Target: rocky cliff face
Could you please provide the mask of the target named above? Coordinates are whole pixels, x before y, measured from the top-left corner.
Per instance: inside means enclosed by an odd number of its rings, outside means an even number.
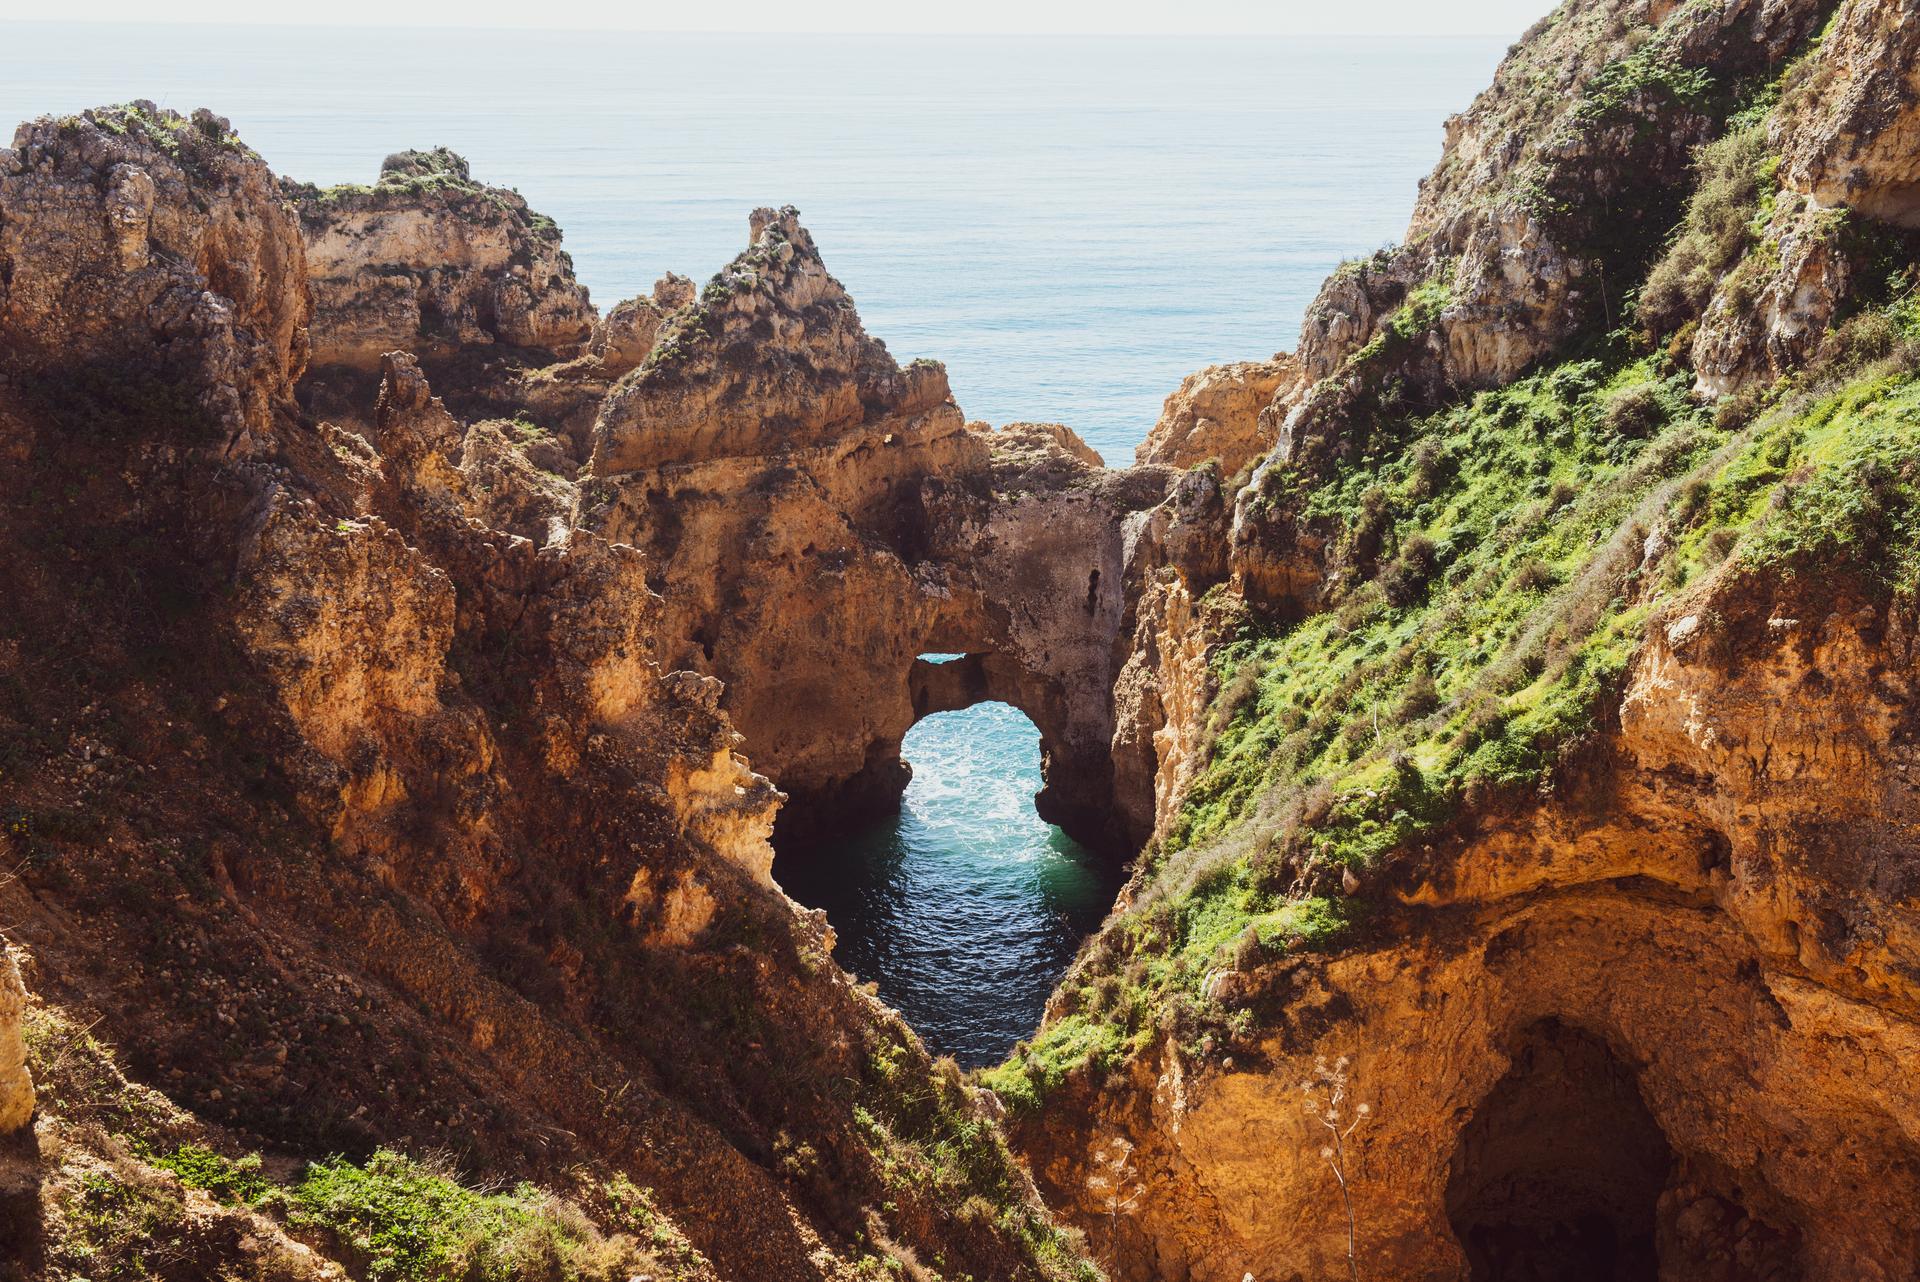
[[[1099,1089],[1068,1086],[1022,1134],[1049,1190],[1093,1230],[1107,1213],[1109,1189],[1090,1182],[1113,1135],[1132,1140],[1131,1175],[1151,1192],[1114,1234],[1123,1276],[1227,1278],[1243,1273],[1337,1277],[1348,1263],[1346,1215],[1301,1085],[1337,1056],[1351,1082],[1345,1105],[1361,1262],[1398,1277],[1535,1276],[1570,1257],[1609,1258],[1648,1277],[1910,1277],[1914,1097],[1903,1070],[1918,1035],[1905,964],[1912,929],[1902,756],[1908,618],[1843,592],[1805,595],[1730,575],[1657,623],[1622,697],[1619,726],[1560,781],[1552,803],[1500,806],[1439,839],[1393,876],[1391,922],[1374,945],[1265,960],[1257,948],[1208,975],[1207,1000],[1252,1018],[1206,1054],[1170,1040]]]
[[[1158,467],[1113,474],[1064,427],[1017,424],[995,433],[964,421],[937,363],[899,364],[866,331],[793,210],[758,210],[750,221],[751,246],[660,327],[647,359],[616,382],[600,407],[583,493],[582,524],[646,552],[664,608],[671,663],[721,678],[730,711],[756,761],[791,797],[784,821],[800,837],[896,804],[908,774],[898,752],[905,733],[922,716],[990,698],[1015,703],[1039,725],[1048,783],[1041,810],[1095,844],[1119,847],[1142,834],[1114,812],[1112,682],[1129,597],[1125,521],[1163,498],[1170,477]],[[939,673],[919,655],[960,652],[966,661]]]
[[[989,1076],[1043,1185],[1121,1278],[1410,1277],[1913,1278],[1914,1103],[1901,1071],[1916,1038],[1906,756],[1913,718],[1911,570],[1914,247],[1904,227],[1899,131],[1911,98],[1900,5],[1852,0],[1842,5],[1566,5],[1513,50],[1490,91],[1448,129],[1447,155],[1423,189],[1407,245],[1335,274],[1309,314],[1295,368],[1263,417],[1265,459],[1219,515],[1195,477],[1179,524],[1157,511],[1148,538],[1183,551],[1151,579],[1124,691],[1152,691],[1157,833],[1113,920],[1075,963],[1034,1042]]]
[[[755,211],[746,251],[697,292],[679,276],[597,318],[545,222],[444,154],[396,156],[376,188],[326,193],[280,184],[219,118],[136,106],[26,125],[0,163],[0,563],[0,708],[10,954],[0,986],[0,1133],[39,1115],[0,1148],[0,1235],[26,1277],[167,1260],[168,1276],[324,1276],[404,1269],[366,1230],[368,1207],[431,1207],[435,1249],[477,1277],[1088,1277],[991,1119],[998,1112],[1046,1194],[1115,1278],[1913,1278],[1919,1187],[1912,678],[1920,521],[1920,252],[1910,237],[1910,15],[1890,0],[1575,0],[1528,34],[1448,137],[1403,245],[1333,274],[1289,355],[1203,370],[1175,392],[1132,469],[1110,470],[1065,426],[967,424],[937,363],[899,364],[866,329],[792,209]],[[831,963],[831,933],[772,886],[770,831],[820,835],[899,798],[901,738],[918,718],[991,698],[1016,704],[1042,730],[1045,816],[1140,860],[1120,906],[1055,994],[1042,1029],[979,1090]]]
[[[418,355],[445,356],[468,348],[498,345],[574,355],[590,336],[595,318],[586,290],[576,282],[556,224],[531,210],[517,193],[476,183],[464,158],[442,148],[398,153],[385,159],[375,185],[322,188],[290,182],[285,190],[299,212],[316,311],[314,363],[372,369],[388,350],[410,350]]]
[[[25,125],[0,162],[0,469],[10,619],[0,634],[9,879],[0,894],[31,997],[0,984],[0,1122],[11,1129],[34,1105],[17,1068],[22,1037],[41,1100],[34,1131],[0,1154],[0,1240],[9,1275],[339,1276],[425,1269],[513,1277],[851,1277],[922,1255],[978,1276],[1068,1277],[1079,1266],[985,1120],[980,1096],[830,961],[827,930],[771,886],[768,837],[780,794],[746,763],[714,679],[679,666],[647,552],[584,527],[560,441],[518,419],[468,423],[446,407],[412,351],[383,353],[367,413],[314,418],[296,390],[309,350],[364,360],[391,319],[441,298],[462,343],[584,340],[579,310],[509,307],[519,275],[482,260],[529,223],[440,162],[346,202],[367,262],[412,263],[392,312],[338,305],[331,241],[219,119],[135,107]],[[578,358],[607,381],[646,339],[632,324]],[[477,202],[491,222],[444,239]]]

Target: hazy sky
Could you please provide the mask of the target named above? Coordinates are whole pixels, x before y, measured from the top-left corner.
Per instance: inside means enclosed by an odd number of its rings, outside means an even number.
[[[1552,0],[964,0],[933,5],[909,0],[665,0],[576,0],[536,5],[525,0],[332,0],[320,5],[263,3],[259,0],[174,0],[162,6],[147,0],[93,0],[80,11],[39,0],[0,0],[0,18],[60,20],[266,22],[295,24],[543,27],[677,31],[1152,34],[1518,34],[1552,7]]]

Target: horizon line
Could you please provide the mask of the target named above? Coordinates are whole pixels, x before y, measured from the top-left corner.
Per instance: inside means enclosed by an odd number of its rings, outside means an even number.
[[[550,32],[556,34],[599,34],[681,36],[811,38],[857,37],[862,38],[1016,38],[1112,40],[1257,38],[1276,39],[1416,39],[1429,40],[1503,38],[1513,40],[1519,37],[1508,30],[1408,30],[1384,34],[1368,30],[1318,30],[1286,31],[1263,29],[1174,30],[1157,28],[1104,31],[1002,29],[822,29],[807,30],[602,26],[571,26],[562,24],[466,23],[431,24],[415,22],[278,20],[267,18],[144,17],[133,19],[82,15],[70,17],[0,17],[0,26],[181,27],[219,27],[268,30],[362,30],[444,32],[457,31]]]

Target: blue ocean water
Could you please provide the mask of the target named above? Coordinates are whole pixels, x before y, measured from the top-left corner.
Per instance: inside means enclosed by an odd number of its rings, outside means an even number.
[[[1081,941],[1103,920],[1124,877],[1117,865],[1095,857],[1034,813],[1032,797],[1041,785],[1038,733],[1022,713],[1003,703],[926,717],[909,732],[903,750],[915,767],[899,816],[831,849],[781,855],[775,875],[795,899],[826,911],[839,936],[835,955],[854,974],[875,980],[884,999],[903,1011],[930,1046],[970,1066],[996,1062],[1036,1025],[1047,997]]]
[[[483,181],[515,187],[562,226],[579,273],[603,308],[675,270],[702,280],[744,247],[753,206],[794,203],[873,332],[899,356],[944,359],[961,406],[974,418],[1069,423],[1113,464],[1127,462],[1181,376],[1207,363],[1266,355],[1292,345],[1305,304],[1337,261],[1390,242],[1404,227],[1418,180],[1439,155],[1442,121],[1488,82],[1504,42],[1495,39],[825,37],[0,23],[0,123],[135,98],[218,111],[283,174],[322,183],[372,180],[384,155],[406,147],[453,146]],[[1082,935],[1106,910],[1116,881],[1031,812],[1038,779],[1036,732],[1012,709],[984,707],[923,722],[905,746],[916,773],[903,813],[809,873],[782,866],[798,898],[827,907],[849,968],[876,981],[936,1048],[975,1063],[997,1057],[1033,1026],[1046,992]]]

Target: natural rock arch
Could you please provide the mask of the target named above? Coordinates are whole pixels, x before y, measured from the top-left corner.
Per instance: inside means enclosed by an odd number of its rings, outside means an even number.
[[[781,831],[794,841],[832,833],[896,806],[909,775],[899,748],[939,683],[919,666],[926,652],[979,656],[943,681],[968,680],[942,700],[1000,698],[1027,713],[1043,737],[1042,814],[1092,847],[1131,854],[1152,821],[1151,779],[1115,770],[1115,692],[1138,592],[1126,534],[1130,520],[1164,501],[1178,474],[1160,466],[1113,471],[1066,427],[1017,423],[996,431],[964,421],[937,363],[898,364],[866,331],[792,210],[755,212],[751,247],[662,328],[647,362],[618,380],[599,408],[577,516],[579,526],[643,550],[662,609],[667,668],[689,668],[725,681],[725,704],[752,760],[787,793]]]
[[[1039,732],[1043,789],[1035,798],[1036,809],[1044,820],[1085,831],[1086,825],[1076,822],[1085,797],[1110,788],[1111,768],[1106,752],[1075,752],[1071,732],[1074,710],[1061,683],[1036,673],[1000,653],[985,650],[940,663],[917,656],[907,676],[915,724],[929,716],[963,710],[984,703],[1003,703],[1023,713]]]

